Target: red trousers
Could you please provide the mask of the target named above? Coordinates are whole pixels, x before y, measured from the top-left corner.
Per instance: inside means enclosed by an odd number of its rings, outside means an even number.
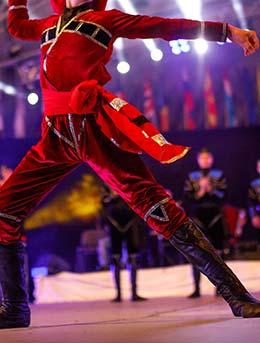
[[[9,178],[0,189],[0,244],[9,244],[20,240],[22,235],[21,228],[23,221],[36,206],[65,176],[82,163],[88,163],[101,179],[119,194],[129,205],[132,209],[146,221],[150,227],[168,239],[173,235],[177,228],[187,221],[187,216],[174,200],[170,198],[163,187],[158,184],[139,156],[120,149],[101,132],[92,115],[61,115],[52,117],[45,117],[42,127],[42,137],[38,144],[32,147]]]

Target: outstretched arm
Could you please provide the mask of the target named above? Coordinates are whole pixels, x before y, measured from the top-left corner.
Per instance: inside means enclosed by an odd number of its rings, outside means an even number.
[[[259,47],[259,40],[255,31],[245,30],[240,29],[226,23],[205,21],[204,22],[184,19],[170,19],[158,17],[153,17],[137,15],[130,15],[117,10],[112,10],[110,13],[111,18],[109,18],[112,32],[116,37],[135,38],[161,38],[169,41],[177,39],[189,39],[204,38],[210,41],[216,41],[225,42],[227,38],[239,45],[244,49],[246,57],[247,56],[255,52]]]
[[[161,38],[169,41],[177,39],[195,39],[201,37],[211,41],[219,41],[224,42],[227,38],[227,33],[228,26],[226,23],[214,22],[207,22],[209,21],[202,22],[194,20],[180,19],[172,19],[139,15],[130,15],[117,10],[112,10],[110,16],[110,25],[112,25],[111,31],[116,37],[135,38],[140,38],[144,39],[149,38]]]
[[[9,0],[8,5],[9,5],[8,24],[8,30],[10,34],[17,38],[25,40],[36,40],[36,41],[41,39],[42,32],[47,28],[47,24],[50,18],[30,20],[29,17],[27,7],[27,0]]]

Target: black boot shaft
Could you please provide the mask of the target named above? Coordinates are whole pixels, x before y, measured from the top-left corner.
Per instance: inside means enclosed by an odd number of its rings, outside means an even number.
[[[0,245],[0,284],[2,289],[3,297],[0,308],[0,329],[24,327],[28,327],[30,324],[30,309],[28,305],[27,287],[24,262],[25,258],[25,246],[21,243],[15,243],[17,244],[5,245]]]
[[[24,267],[25,259],[25,248],[23,244],[19,242],[15,244],[9,245],[0,245],[0,282],[2,289],[3,297],[4,301],[15,302],[27,302],[28,300],[27,288],[25,271]]]
[[[197,266],[202,273],[207,276],[210,281],[217,287],[217,290],[228,303],[230,306],[235,316],[250,317],[260,317],[260,304],[258,300],[252,297],[236,276],[217,253],[210,242],[209,242],[205,236],[196,226],[192,221],[187,221],[183,226],[178,229],[170,240],[173,246],[183,254],[190,263]]]

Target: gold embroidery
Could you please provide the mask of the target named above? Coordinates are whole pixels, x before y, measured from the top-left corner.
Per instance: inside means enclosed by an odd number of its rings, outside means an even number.
[[[66,30],[63,32],[69,32],[83,36],[97,44],[106,49],[108,49],[108,47],[100,42],[96,40],[96,39],[91,36],[84,34],[78,31],[70,30]]]
[[[122,107],[123,107],[128,104],[127,102],[119,98],[117,98],[113,99],[110,103],[111,107],[113,107],[116,111],[120,111]]]
[[[110,37],[111,39],[112,37],[112,35],[110,31],[109,31],[103,26],[97,23],[91,21],[79,20],[79,21],[83,23],[90,24],[94,25],[98,27],[102,30],[106,32]]]
[[[167,161],[162,161],[163,164],[168,164],[173,163],[178,160],[182,158],[189,152],[191,148],[185,148],[183,152],[180,154]]]
[[[95,38],[100,30],[100,29],[98,26],[96,30],[95,30],[91,36],[93,38]]]
[[[149,135],[144,131],[142,131],[142,135],[143,134],[145,138],[149,138]]]
[[[152,138],[156,143],[162,147],[166,145],[170,145],[170,144],[165,138],[162,134],[158,134],[152,137]]]
[[[46,32],[52,29],[56,28],[56,26],[51,26],[53,27],[50,27],[46,29],[42,32],[42,35]]]

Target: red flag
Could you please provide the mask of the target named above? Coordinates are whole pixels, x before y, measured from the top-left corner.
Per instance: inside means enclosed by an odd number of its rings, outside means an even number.
[[[235,109],[233,95],[233,90],[232,86],[231,81],[228,74],[226,73],[225,73],[223,81],[224,90],[225,100],[225,115],[226,115],[225,119],[225,123],[226,127],[234,127],[238,124],[236,122]]]
[[[160,115],[160,127],[162,132],[169,132],[170,130],[170,113],[169,106],[165,105],[161,108]]]
[[[205,79],[204,87],[205,105],[205,115],[206,120],[205,124],[206,128],[213,129],[217,127],[218,125],[218,117],[217,113],[216,100],[214,94],[213,87],[213,83],[209,72],[207,71]]]
[[[3,107],[3,101],[2,96],[3,98],[3,94],[4,93],[0,92],[0,135],[4,130],[4,125],[3,110],[4,110]]]
[[[183,76],[184,86],[184,96],[183,111],[184,129],[191,130],[196,129],[195,112],[195,104],[193,96],[191,89],[191,85],[189,80],[188,78],[188,74],[185,72]]]
[[[152,87],[151,83],[147,81],[147,82],[144,83],[144,114],[148,120],[150,120],[152,123],[157,124],[156,115],[156,110]]]
[[[14,134],[15,138],[24,138],[26,137],[25,118],[25,111],[24,100],[22,97],[18,96],[17,99],[16,107],[16,111],[14,121]]]
[[[260,105],[260,64],[257,68],[257,98]]]

